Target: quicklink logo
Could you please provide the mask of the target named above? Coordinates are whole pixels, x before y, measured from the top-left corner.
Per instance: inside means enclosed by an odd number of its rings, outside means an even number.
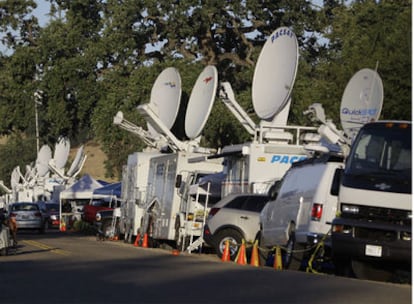
[[[303,160],[307,158],[306,156],[300,156],[282,155],[273,155],[272,160],[271,158],[271,163],[272,163],[291,164],[295,162]]]

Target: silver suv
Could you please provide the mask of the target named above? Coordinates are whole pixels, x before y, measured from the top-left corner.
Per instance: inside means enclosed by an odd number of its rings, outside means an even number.
[[[216,250],[217,255],[221,258],[227,240],[229,241],[230,257],[233,261],[237,254],[243,239],[248,243],[254,241],[260,228],[259,223],[260,213],[269,199],[268,195],[250,194],[230,194],[222,199],[211,208],[204,229],[204,237],[205,242]]]

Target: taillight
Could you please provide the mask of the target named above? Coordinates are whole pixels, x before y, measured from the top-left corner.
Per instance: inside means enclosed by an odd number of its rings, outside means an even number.
[[[10,212],[10,217],[16,217],[17,215],[17,214],[12,212],[11,214]]]
[[[323,206],[322,204],[314,203],[312,207],[311,216],[312,220],[316,221],[320,221],[322,216],[323,210]]]
[[[216,213],[217,215],[217,212],[221,209],[219,208],[211,208],[209,212],[208,218],[209,217],[213,217]]]

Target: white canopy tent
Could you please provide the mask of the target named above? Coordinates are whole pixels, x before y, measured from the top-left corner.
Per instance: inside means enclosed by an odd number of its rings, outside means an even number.
[[[104,185],[93,178],[87,173],[71,186],[60,193],[60,200],[67,199],[71,199],[75,200],[80,199],[89,199],[93,197],[93,192],[95,189],[103,187]]]
[[[66,226],[71,225],[71,222],[77,219],[79,220],[83,209],[83,205],[89,202],[93,195],[94,190],[103,187],[104,185],[93,178],[88,174],[86,174],[68,188],[64,190],[60,193],[60,211],[61,225],[60,229],[66,231]],[[65,227],[63,229],[62,223]]]

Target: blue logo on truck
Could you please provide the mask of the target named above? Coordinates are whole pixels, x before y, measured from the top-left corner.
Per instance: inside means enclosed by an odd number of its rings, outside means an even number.
[[[303,160],[307,158],[306,156],[300,156],[282,155],[273,155],[272,160],[271,158],[271,163],[272,163],[291,164],[295,162]]]

